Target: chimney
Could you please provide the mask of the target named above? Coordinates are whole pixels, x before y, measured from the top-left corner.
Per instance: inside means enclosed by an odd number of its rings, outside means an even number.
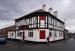
[[[48,12],[52,14],[53,8],[49,8],[48,11]]]
[[[42,10],[46,11],[46,6],[47,8],[46,4],[43,4],[42,6]]]
[[[59,12],[55,11],[54,10],[53,14],[56,18],[57,17],[57,13]]]

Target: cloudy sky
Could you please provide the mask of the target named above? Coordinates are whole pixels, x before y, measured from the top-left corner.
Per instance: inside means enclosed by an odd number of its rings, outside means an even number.
[[[74,32],[75,30],[75,19],[74,21],[75,17],[75,5],[74,7],[75,3],[75,0],[42,0],[42,2],[41,4],[41,0],[0,0],[0,29],[3,28],[10,26],[15,24],[14,19],[18,18],[24,15],[29,13],[30,12],[34,11],[41,8],[41,7],[44,3],[47,4],[47,8],[51,7],[54,9],[52,10],[57,10],[58,12],[58,18],[62,20],[63,21],[66,19],[65,23],[66,21],[66,28],[71,31]]]

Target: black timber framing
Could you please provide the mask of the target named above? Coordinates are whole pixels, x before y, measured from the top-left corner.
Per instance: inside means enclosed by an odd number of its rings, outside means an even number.
[[[51,17],[51,22],[52,22],[52,19],[55,19],[62,23],[62,24],[64,24],[64,22],[58,19],[59,19],[48,12],[33,12],[33,13],[28,14],[18,19],[15,19],[15,22],[17,22],[20,21],[24,19],[26,20],[26,19],[32,18],[32,17],[37,17],[37,27],[36,28],[28,28],[28,29],[41,29],[41,27],[40,27],[40,21],[38,20],[38,16],[46,16],[47,17],[47,23],[45,22],[45,28],[42,28],[42,29],[52,29],[52,30],[57,30],[53,28],[49,28],[49,24],[48,24],[48,17]],[[55,25],[54,25],[54,21],[53,21],[53,25],[51,24],[54,27]],[[39,24],[39,27],[38,27],[38,24]],[[46,24],[47,24],[47,27],[46,27]],[[58,27],[58,26],[55,26]],[[38,22],[39,21],[39,23]],[[16,23],[15,24],[16,24]],[[61,28],[61,27],[60,28]],[[58,29],[57,29],[58,30]]]
[[[37,29],[47,29],[52,30],[61,31],[65,31],[63,30],[56,29],[50,28],[26,28],[28,29],[23,29],[26,30]],[[20,30],[21,30],[21,29],[20,28]]]
[[[38,10],[37,10],[33,12],[32,12],[29,14],[22,16],[21,18],[15,19],[15,21],[19,21],[23,19],[27,19],[33,17],[34,16],[45,15],[49,15],[56,19],[62,23],[64,24],[64,22],[59,19],[48,12],[42,10],[41,12],[41,9],[40,9]],[[40,10],[40,11],[39,12],[39,10]]]
[[[47,29],[49,24],[48,23],[48,15],[47,18]]]

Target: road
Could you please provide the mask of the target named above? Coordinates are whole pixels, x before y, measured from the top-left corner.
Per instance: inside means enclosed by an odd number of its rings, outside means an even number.
[[[9,39],[8,43],[3,45],[4,44],[0,45],[0,50],[3,51],[17,51],[15,50],[20,51],[75,51],[75,40],[72,38],[70,38],[70,39],[56,42],[50,43],[49,45],[47,44],[39,44],[29,43],[21,44],[20,42],[14,41],[10,41]]]

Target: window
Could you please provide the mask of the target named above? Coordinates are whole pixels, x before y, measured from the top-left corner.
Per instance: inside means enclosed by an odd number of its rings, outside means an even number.
[[[49,34],[50,38],[52,35],[50,31]]]
[[[25,25],[24,22],[25,24],[25,20],[22,20],[22,25]]]
[[[62,31],[61,33],[61,38],[62,36]]]
[[[59,36],[62,37],[62,33],[63,32],[59,31]]]
[[[54,25],[54,18],[52,18],[52,25]]]
[[[29,37],[33,37],[33,32],[29,32],[28,35]]]
[[[16,35],[19,36],[19,33]]]
[[[55,26],[57,26],[57,20],[55,20]]]
[[[29,37],[33,37],[33,31],[31,30],[29,30],[28,35]]]
[[[57,34],[56,31],[55,31],[54,35],[56,38]]]
[[[22,34],[22,32],[20,32],[19,31],[18,36],[21,36]]]
[[[45,21],[43,20],[41,20],[40,23],[41,26],[45,26]]]
[[[51,24],[51,19],[52,18],[48,17],[48,24]]]
[[[37,18],[35,17],[33,17],[33,24],[37,23]]]
[[[59,35],[60,36],[61,36],[60,33],[61,34],[59,30]]]
[[[39,16],[40,27],[44,27],[42,28],[46,27],[46,23],[45,25],[46,21],[46,16]]]
[[[27,24],[29,24],[29,19],[27,19]]]
[[[12,35],[13,37],[13,32]]]
[[[20,36],[24,33],[20,32],[19,36]]]

